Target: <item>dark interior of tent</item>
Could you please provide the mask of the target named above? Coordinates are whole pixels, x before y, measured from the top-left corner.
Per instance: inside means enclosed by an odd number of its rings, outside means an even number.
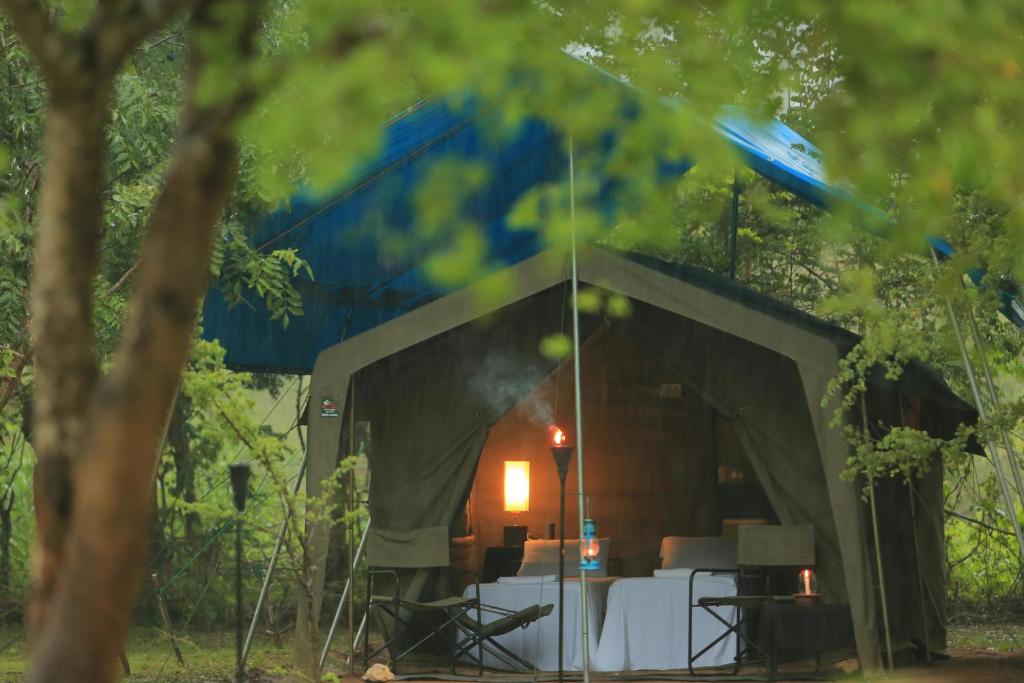
[[[752,342],[634,300],[629,316],[615,317],[602,312],[581,316],[581,387],[585,464],[585,505],[602,538],[611,538],[607,570],[609,576],[648,576],[658,567],[660,542],[664,536],[730,536],[739,523],[814,524],[819,588],[829,600],[846,601],[846,574],[839,546],[864,539],[840,539],[805,392],[795,362]],[[379,360],[353,375],[356,419],[370,436],[370,514],[375,526],[397,531],[448,526],[453,566],[483,573],[487,549],[502,545],[505,526],[525,526],[532,538],[549,538],[559,515],[558,477],[550,449],[549,425],[558,425],[577,448],[572,358],[556,360],[541,352],[543,339],[572,333],[569,285],[563,283]],[[927,641],[934,650],[944,646],[944,583],[941,562],[941,475],[916,483],[917,507],[910,511],[906,487],[896,483],[879,488],[884,563],[891,578],[886,590],[902,614],[890,628],[905,641]],[[872,391],[873,422],[906,423],[900,398],[908,391],[916,395],[912,417],[934,432],[948,431],[951,407],[962,406],[950,393],[948,405],[934,399],[949,390],[927,377],[915,383],[908,381]],[[511,513],[504,509],[504,462],[529,462],[528,509]],[[576,454],[567,478],[566,538],[578,537]],[[404,589],[427,593],[452,589],[426,579],[406,582]],[[797,314],[792,324],[807,324]]]

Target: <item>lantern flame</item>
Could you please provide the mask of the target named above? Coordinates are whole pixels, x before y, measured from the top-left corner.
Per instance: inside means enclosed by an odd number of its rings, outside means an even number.
[[[560,428],[555,425],[550,425],[548,429],[551,435],[552,444],[555,446],[563,446],[566,442],[566,437],[564,432]]]

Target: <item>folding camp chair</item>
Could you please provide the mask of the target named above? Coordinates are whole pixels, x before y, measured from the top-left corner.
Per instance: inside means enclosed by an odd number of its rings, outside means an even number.
[[[735,635],[737,640],[736,660],[727,675],[736,675],[743,661],[751,661],[750,655],[753,651],[767,658],[770,653],[763,652],[754,639],[749,626],[756,612],[772,599],[770,567],[809,567],[814,565],[814,533],[812,525],[775,526],[751,526],[738,527],[737,569],[695,569],[690,576],[689,607],[688,668],[691,675],[695,675],[694,662],[731,635]],[[737,595],[722,597],[702,597],[694,600],[694,580],[697,574],[733,574],[737,576]],[[695,608],[704,610],[724,626],[724,631],[697,653],[693,652],[693,614]],[[735,608],[738,614],[734,623],[720,616],[716,608]],[[751,580],[760,578],[763,582],[759,590],[747,594]]]
[[[481,605],[476,598],[456,596],[422,602],[401,597],[401,582],[398,572],[393,569],[372,569],[368,571],[367,612],[368,623],[371,623],[374,610],[385,615],[392,623],[390,633],[385,630],[384,643],[371,652],[368,637],[364,639],[364,666],[369,666],[369,661],[387,649],[390,654],[390,669],[396,673],[399,661],[432,638],[436,637],[447,643],[450,667],[453,673],[459,647],[459,637],[455,625],[472,611],[476,610],[477,624],[482,621]],[[392,649],[399,645],[399,640],[415,625],[422,627],[427,633],[412,644],[397,652]],[[391,590],[380,588],[378,579],[386,576],[392,579]],[[482,641],[478,647],[478,659],[482,662]],[[479,595],[479,583],[476,579],[476,595]]]
[[[477,662],[481,676],[483,673],[483,660],[481,654],[484,650],[504,663],[512,670],[533,671],[537,667],[504,647],[494,639],[511,632],[518,628],[525,628],[542,617],[548,616],[554,609],[554,604],[534,605],[517,611],[481,604],[479,609],[483,612],[500,615],[497,619],[485,624],[465,613],[458,620],[459,629],[463,637],[457,645],[455,655],[456,660],[471,653],[475,648],[478,652]]]

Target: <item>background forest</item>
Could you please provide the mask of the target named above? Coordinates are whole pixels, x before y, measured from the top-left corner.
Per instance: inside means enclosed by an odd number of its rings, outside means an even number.
[[[773,114],[832,153],[861,148],[887,116],[893,127],[874,141],[889,151],[843,170],[874,196],[908,199],[892,230],[856,228],[845,216],[826,214],[747,172],[730,173],[728,164],[699,165],[645,214],[634,215],[601,240],[710,270],[864,335],[865,341],[844,368],[837,393],[855,386],[864,369],[877,361],[896,367],[913,357],[933,364],[964,399],[971,397],[945,308],[947,298],[976,312],[985,354],[1003,394],[1005,409],[978,430],[1008,424],[1016,441],[1024,402],[1021,332],[997,315],[999,279],[1020,274],[1020,218],[1013,178],[997,189],[999,165],[976,160],[1013,137],[1016,127],[1002,125],[1002,83],[1020,85],[1021,71],[1012,42],[980,58],[983,83],[951,82],[924,95],[911,87],[916,73],[939,77],[942,50],[960,54],[949,30],[961,20],[954,10],[936,12],[918,26],[927,36],[879,39],[875,56],[858,51],[852,28],[822,10],[821,21],[765,11],[722,20],[737,30],[705,41],[747,58],[746,68],[722,67],[730,78],[678,80],[664,35],[612,15],[601,3],[578,3],[586,9],[562,9],[551,42],[660,94],[684,94],[699,103],[742,102]],[[305,378],[231,372],[223,366],[223,348],[196,335],[169,420],[156,474],[148,571],[134,619],[138,629],[151,627],[163,645],[170,620],[192,655],[232,623],[233,593],[230,539],[234,517],[226,466],[241,459],[258,463],[245,520],[245,573],[252,592],[263,575],[281,520],[305,503],[288,496],[304,449]],[[0,653],[19,650],[29,602],[35,517],[33,505],[33,393],[36,377],[30,319],[38,199],[42,177],[48,85],[11,21],[0,13],[0,558]],[[162,186],[176,140],[192,26],[173,19],[128,54],[113,84],[102,192],[103,228],[92,292],[96,352],[101,369],[109,368],[123,331],[150,209]],[[300,114],[277,111],[298,79],[263,101],[240,127],[237,175],[215,237],[210,274],[239,305],[258,295],[282,326],[304,313],[292,278],[317,275],[292,251],[257,252],[246,240],[259,219],[299,186],[336,184],[353,161],[332,167],[332,153],[297,149],[317,142]],[[945,460],[947,558],[954,619],[1017,616],[1024,606],[1020,556],[1009,519],[1024,509],[1006,510],[989,464],[954,451]],[[419,55],[412,54],[357,57],[348,78],[332,85],[343,95],[360,95],[359,121],[384,121],[443,86],[467,80],[440,58],[418,74],[408,67]],[[297,595],[293,576],[301,572],[301,532],[297,529],[267,601],[259,649],[281,647],[295,626]],[[921,443],[877,445],[854,433],[850,475],[914,476],[912,463]],[[938,268],[920,247],[927,222],[957,246],[957,258]],[[850,115],[844,96],[904,92],[890,110]],[[268,22],[264,51],[281,54],[296,41],[293,24]],[[315,119],[336,153],[342,139],[366,152],[341,120],[320,115]],[[342,464],[363,492],[367,487],[362,441]],[[328,568],[328,602],[334,602],[344,579],[343,546]],[[971,267],[985,267],[987,288],[964,288],[961,275]],[[475,27],[454,20],[446,29],[473,49]],[[963,94],[985,85],[993,94],[992,112]],[[903,167],[912,182],[879,169],[896,158],[919,160]],[[963,119],[973,122],[963,134],[937,141],[941,129]],[[732,189],[741,186],[733,263]],[[309,109],[335,106],[329,95],[306,94]],[[360,527],[364,514],[335,512],[341,523]],[[962,30],[982,36],[992,25],[979,19]],[[167,644],[160,666],[178,670]],[[916,153],[899,147],[909,137],[920,143]],[[695,52],[692,62],[709,63],[715,57]],[[374,91],[368,84],[387,77],[389,86]],[[992,134],[979,140],[968,135],[981,129]]]

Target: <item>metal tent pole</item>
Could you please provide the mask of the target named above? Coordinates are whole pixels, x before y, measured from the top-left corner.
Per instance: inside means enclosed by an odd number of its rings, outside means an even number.
[[[730,279],[735,281],[737,268],[738,254],[738,228],[740,188],[738,172],[734,170],[734,176],[732,188],[731,222],[730,239]]]
[[[356,506],[356,487],[355,468],[354,463],[348,474],[348,517],[346,521],[346,533],[348,549],[348,556],[350,560],[349,585],[354,586],[353,582],[356,574],[359,558],[354,550],[354,535],[352,527]],[[356,412],[355,401],[356,381],[354,376],[350,379],[351,389],[349,416],[349,457],[355,457],[355,416]],[[349,653],[354,652],[355,645],[354,626],[354,589],[350,589],[348,595],[347,638],[349,646]],[[349,674],[354,675],[354,660],[350,658]],[[365,531],[360,542],[360,549],[358,554],[361,554],[366,535]],[[321,671],[324,665],[322,660],[320,667]]]
[[[571,235],[572,290],[573,296],[573,354],[575,419],[577,458],[577,475],[579,527],[579,543],[582,548],[583,531],[585,514],[584,505],[584,447],[582,414],[578,290],[578,273],[575,212],[574,158],[573,139],[570,134],[569,141],[570,218]],[[580,599],[583,683],[589,683],[589,638],[587,576],[586,570],[580,569]]]
[[[1005,503],[1007,507],[1007,514],[1011,521],[1018,544],[1020,559],[1024,564],[1024,537],[1019,520],[1016,513],[1016,508],[995,443],[989,440],[987,445]],[[975,402],[979,417],[984,420],[987,412],[981,396],[976,377],[964,341],[961,329],[950,298],[946,297],[945,302],[948,313]],[[935,266],[940,265],[937,256],[933,248],[932,256]]]
[[[353,646],[350,652],[346,663],[354,667],[354,657],[353,655],[356,647],[363,636],[367,621],[367,612],[364,612],[359,626],[354,637]]]
[[[360,542],[353,558],[352,566],[349,577],[347,579],[330,627],[326,636],[322,652],[319,661],[319,669],[323,668],[337,626],[347,599],[352,593],[352,587],[355,570],[361,558],[364,549],[369,527],[368,523],[363,532]]]
[[[972,338],[977,349],[991,404],[993,410],[997,410],[1000,405],[1000,401],[985,352],[985,347],[978,328],[976,318],[972,310],[968,310],[968,319],[970,323]],[[1024,502],[1024,488],[1018,463],[1016,450],[1013,446],[1009,433],[1004,427],[1000,427],[1000,431],[1006,452],[1018,497]]]
[[[254,610],[253,617],[242,650],[240,666],[244,667],[251,647],[260,612],[269,590],[270,582],[283,545],[284,539],[287,529],[287,520],[283,520],[279,532]],[[297,478],[291,495],[296,495],[300,489],[308,463],[309,452],[308,443]]]

